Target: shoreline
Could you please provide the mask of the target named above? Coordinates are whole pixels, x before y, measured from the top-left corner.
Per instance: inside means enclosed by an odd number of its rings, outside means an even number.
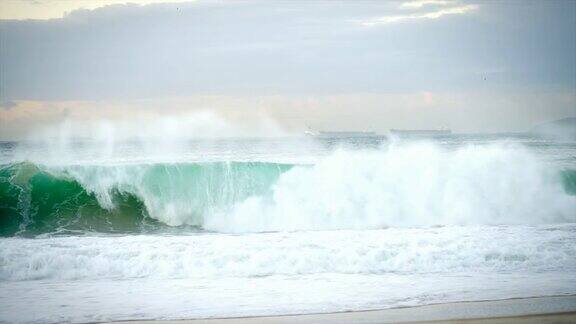
[[[138,324],[164,323],[169,324],[212,324],[216,323],[235,324],[270,323],[359,323],[367,324],[376,323],[420,322],[443,323],[465,322],[470,323],[488,322],[493,323],[571,323],[576,322],[576,295],[562,295],[556,296],[517,298],[510,299],[444,303],[376,310],[353,311],[307,314],[217,318],[191,319],[157,320],[152,319],[140,320],[113,321],[113,323]]]

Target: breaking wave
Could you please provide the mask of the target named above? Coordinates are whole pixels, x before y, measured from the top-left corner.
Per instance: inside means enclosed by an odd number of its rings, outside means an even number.
[[[576,222],[576,170],[561,169],[540,160],[526,150],[498,145],[465,147],[452,150],[439,148],[431,144],[412,144],[371,151],[338,151],[311,165],[284,164],[263,162],[162,163],[148,164],[51,166],[24,162],[0,166],[0,235],[5,236],[85,231],[94,232],[140,232],[171,229],[178,227],[220,232],[251,232],[341,229],[373,229],[391,227],[425,227],[439,225],[536,224]]]

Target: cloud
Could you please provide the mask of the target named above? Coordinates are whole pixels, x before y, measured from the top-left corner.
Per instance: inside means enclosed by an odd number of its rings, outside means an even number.
[[[438,91],[453,91],[490,88],[500,92],[506,87],[563,87],[574,89],[576,77],[576,45],[574,31],[576,2],[532,2],[525,6],[513,6],[500,1],[472,2],[452,1],[441,3],[375,1],[347,2],[315,1],[303,2],[235,1],[228,2],[199,1],[190,3],[162,3],[143,6],[121,5],[72,12],[63,18],[46,20],[0,21],[0,68],[2,72],[0,86],[2,100],[74,101],[79,100],[126,100],[183,96],[222,95],[309,95]],[[478,72],[496,69],[503,71],[487,78],[479,77]],[[385,28],[366,28],[357,22],[368,22]],[[442,19],[451,15],[460,19]]]
[[[157,3],[166,3],[166,0],[0,0],[0,20],[19,20],[32,19],[37,20],[60,19],[64,17],[71,12],[79,10],[91,10],[108,6],[132,4],[135,5],[147,5]],[[183,3],[197,0],[169,0],[170,3]]]
[[[480,6],[473,4],[468,5],[454,6],[455,7],[444,8],[433,11],[423,12],[408,14],[395,15],[391,15],[370,19],[361,23],[366,26],[371,26],[395,23],[413,20],[428,20],[437,19],[444,16],[449,15],[459,15],[468,13],[477,10]]]
[[[419,8],[429,5],[447,5],[451,3],[454,3],[454,1],[442,0],[417,0],[413,1],[404,2],[399,6],[402,8],[410,9]]]

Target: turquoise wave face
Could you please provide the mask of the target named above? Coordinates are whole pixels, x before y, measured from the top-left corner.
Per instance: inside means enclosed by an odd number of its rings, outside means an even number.
[[[563,183],[564,188],[566,192],[567,193],[571,195],[576,195],[576,170],[565,170],[561,171],[561,176]]]
[[[0,207],[0,235],[7,236],[18,234],[26,236],[47,233],[72,233],[82,231],[109,232],[134,232],[142,230],[146,225],[158,222],[146,217],[146,211],[141,201],[133,195],[119,192],[114,193],[116,207],[112,209],[104,209],[93,194],[88,192],[76,181],[65,176],[57,176],[41,169],[34,165],[22,163],[4,167],[0,172],[0,196],[2,200]]]
[[[230,163],[132,165],[128,166],[72,166],[65,169],[52,169],[28,163],[5,165],[0,168],[0,236],[22,235],[26,236],[47,233],[104,232],[115,233],[145,232],[171,228],[167,225],[187,225],[200,228],[204,215],[220,210],[224,211],[233,204],[252,195],[262,195],[266,193],[281,173],[290,169],[291,165],[268,163]],[[150,208],[155,213],[166,215],[165,222],[150,217]],[[185,220],[178,222],[178,216]]]

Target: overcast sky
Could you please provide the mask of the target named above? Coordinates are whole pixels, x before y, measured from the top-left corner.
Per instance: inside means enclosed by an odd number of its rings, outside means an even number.
[[[6,0],[0,3],[0,138],[17,138],[39,127],[69,119],[125,119],[184,114],[208,109],[234,123],[267,116],[287,130],[299,131],[307,127],[329,130],[373,130],[384,132],[391,128],[446,128],[466,132],[522,131],[540,122],[576,115],[576,1],[311,1],[130,1],[111,1]]]

